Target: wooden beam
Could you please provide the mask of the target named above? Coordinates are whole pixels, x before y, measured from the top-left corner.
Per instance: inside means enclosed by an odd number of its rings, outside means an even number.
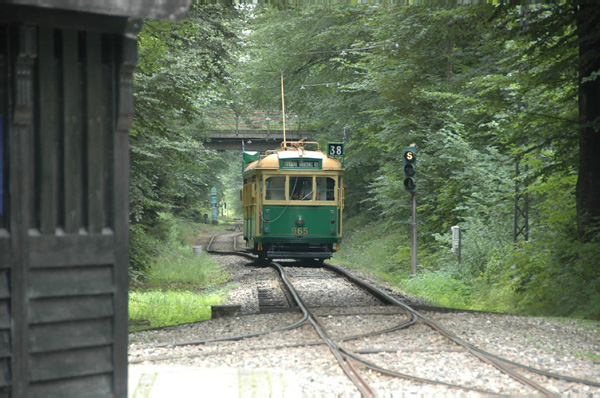
[[[116,261],[114,266],[115,282],[115,290],[114,294],[116,306],[114,315],[115,329],[114,334],[115,338],[113,356],[114,367],[113,380],[115,396],[126,396],[128,385],[127,369],[128,331],[128,305],[129,225],[129,132],[133,116],[133,72],[135,68],[137,55],[137,41],[124,37],[115,38],[115,55],[117,68],[117,96],[116,100],[118,105],[116,129],[113,142],[114,147],[112,167],[115,178],[114,187],[114,220]]]
[[[47,9],[58,9],[88,13],[112,15],[140,18],[167,19],[173,20],[182,17],[187,11],[190,4],[189,0],[104,0],[100,1],[80,0],[3,0],[3,2],[8,4],[46,8]]]
[[[82,156],[81,152],[82,144],[82,108],[80,103],[81,79],[78,63],[79,58],[78,47],[78,32],[71,29],[64,29],[62,37],[63,58],[62,63],[63,71],[62,88],[63,92],[64,148],[64,195],[61,199],[64,203],[64,228],[67,233],[77,233],[82,226]]]
[[[32,145],[33,140],[33,98],[34,72],[37,53],[37,33],[35,27],[21,25],[17,34],[9,38],[11,44],[15,45],[18,51],[15,66],[15,107],[13,119],[9,126],[9,139],[11,156],[9,169],[10,173],[11,261],[11,272],[12,356],[11,379],[13,396],[23,397],[28,396],[29,357],[28,293],[29,267],[27,254],[29,249],[29,227],[34,216],[33,195],[33,171],[34,157]]]
[[[54,57],[54,30],[50,28],[40,28],[38,32],[39,38],[39,65],[43,65],[39,69],[39,107],[40,123],[39,127],[40,169],[36,174],[36,185],[39,185],[40,193],[40,229],[42,234],[54,234],[57,226],[57,220],[58,202],[57,198],[58,170],[57,109],[57,90],[56,73],[57,67]]]
[[[87,146],[86,150],[87,160],[87,195],[88,229],[90,233],[100,233],[103,227],[104,199],[104,142],[102,116],[102,95],[101,46],[100,34],[92,32],[86,32],[86,74],[85,78],[86,84],[87,136]]]

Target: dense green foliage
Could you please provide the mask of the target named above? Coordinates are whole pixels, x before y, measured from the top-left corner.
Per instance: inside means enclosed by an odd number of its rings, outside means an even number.
[[[235,10],[218,7],[195,7],[190,10],[185,19],[179,22],[157,21],[146,21],[139,36],[139,62],[134,75],[135,93],[135,115],[131,133],[131,187],[130,191],[131,239],[131,262],[133,269],[143,271],[156,252],[157,243],[167,239],[162,233],[169,226],[162,225],[174,215],[201,222],[204,215],[210,215],[210,189],[215,186],[219,193],[219,203],[225,200],[221,194],[233,185],[215,170],[239,170],[238,156],[218,154],[205,148],[206,132],[210,124],[210,111],[224,101],[230,88],[230,76],[228,69],[239,46],[238,33],[241,20]]]
[[[396,236],[394,264],[383,260],[384,272],[395,272],[414,291],[438,297],[440,292],[458,291],[465,306],[600,317],[598,242],[578,240],[575,185],[578,170],[578,51],[574,7],[556,4],[530,7],[471,6],[433,9],[431,7],[319,7],[301,9],[261,9],[250,20],[249,53],[243,75],[254,107],[275,106],[279,96],[261,87],[277,87],[278,72],[283,70],[289,111],[307,118],[322,128],[321,139],[339,140],[347,132],[347,213],[384,225],[387,236]],[[410,263],[409,248],[410,196],[404,192],[401,165],[401,147],[418,144],[419,276],[410,279],[405,273]],[[529,241],[513,243],[514,198],[516,182],[529,196]],[[449,250],[449,226],[460,225],[463,229],[462,264]],[[373,237],[373,230],[349,241],[359,254]],[[437,295],[423,290],[435,285]],[[519,164],[520,174],[515,176],[515,164]]]
[[[516,311],[600,317],[600,242],[591,228],[583,241],[578,234],[578,211],[576,204],[579,151],[579,61],[576,8],[569,4],[514,7],[484,5],[452,8],[357,6],[286,8],[251,8],[234,15],[219,9],[194,8],[184,23],[153,23],[145,27],[141,36],[136,115],[132,137],[132,218],[142,226],[133,228],[133,240],[155,227],[159,212],[184,212],[201,205],[208,186],[218,185],[216,169],[224,169],[220,158],[202,148],[200,136],[210,123],[206,111],[214,105],[231,109],[281,109],[280,73],[284,76],[286,109],[319,132],[313,138],[321,141],[346,139],[346,214],[361,220],[349,241],[351,246],[368,248],[374,231],[363,227],[368,222],[384,236],[376,244],[389,255],[380,258],[382,272],[411,291],[431,296],[460,297],[447,303]],[[404,192],[400,149],[414,142],[418,147],[419,276],[411,277],[407,272],[410,261],[410,196]],[[529,199],[529,240],[513,242],[515,188],[516,183]],[[449,227],[457,224],[463,228],[462,264],[450,250]]]

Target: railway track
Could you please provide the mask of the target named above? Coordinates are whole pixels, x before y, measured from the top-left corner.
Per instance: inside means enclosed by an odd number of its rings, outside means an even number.
[[[302,316],[291,324],[272,330],[210,339],[181,341],[157,347],[173,348],[194,345],[207,345],[218,342],[264,337],[272,333],[291,331],[310,325],[315,331],[314,339],[288,343],[284,347],[326,346],[345,374],[362,396],[378,396],[381,376],[400,378],[411,382],[424,383],[446,387],[452,390],[493,395],[507,394],[507,390],[495,390],[487,388],[485,380],[489,373],[501,373],[521,384],[519,393],[538,394],[549,396],[559,394],[555,390],[545,387],[544,382],[548,377],[599,388],[600,383],[542,371],[497,356],[482,350],[455,335],[427,315],[412,308],[388,293],[338,267],[326,264],[321,268],[298,267],[296,262],[266,264],[279,274],[281,290],[274,295],[286,298],[272,307],[302,312]],[[482,375],[480,382],[464,383],[453,382],[450,376],[458,370],[447,368],[453,363],[440,363],[439,372],[446,372],[433,377],[411,373],[410,362],[414,359],[435,361],[441,353],[454,359],[454,364],[460,364],[459,371]],[[335,284],[344,285],[353,290],[352,295],[359,303],[336,302],[336,298],[325,294],[309,295],[309,291],[318,289],[322,292],[330,290],[322,288],[325,283],[329,286]],[[223,238],[213,238],[207,246],[207,251],[221,255],[234,255],[254,260],[249,254],[224,248]],[[355,317],[357,322],[371,322],[368,332],[353,333],[354,328],[336,329],[336,322],[341,318]],[[419,346],[418,337],[427,335],[431,341],[433,334],[438,342],[435,347]],[[386,341],[399,339],[408,342],[404,348],[387,349]],[[265,279],[263,285],[271,291],[274,282]],[[477,361],[467,360],[468,357],[477,358]],[[480,362],[479,368],[472,362]]]

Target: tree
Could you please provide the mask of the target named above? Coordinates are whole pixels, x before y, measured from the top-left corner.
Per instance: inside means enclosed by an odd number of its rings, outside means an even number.
[[[220,181],[213,171],[223,167],[224,160],[215,153],[204,148],[203,143],[209,124],[209,110],[223,98],[228,88],[229,78],[228,65],[234,62],[234,55],[239,44],[237,11],[220,7],[194,6],[181,22],[155,21],[146,21],[140,34],[139,43],[139,63],[134,75],[136,100],[133,126],[131,130],[131,220],[151,226],[159,212],[182,212],[207,204],[210,187],[215,186],[221,188]]]
[[[600,6],[590,2],[582,2],[576,9],[576,15],[579,50],[579,172],[577,184],[577,206],[579,233],[581,237],[589,239],[588,234],[597,234],[599,229],[593,229],[595,223],[600,223],[600,89]]]

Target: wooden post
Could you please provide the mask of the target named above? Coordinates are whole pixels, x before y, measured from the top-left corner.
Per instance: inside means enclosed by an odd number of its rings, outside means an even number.
[[[34,67],[37,54],[36,27],[22,26],[19,29],[18,53],[16,64],[16,95],[14,116],[9,131],[10,152],[16,156],[11,156],[9,170],[10,175],[21,178],[10,178],[11,220],[12,237],[11,241],[12,261],[12,290],[11,294],[12,312],[12,393],[17,397],[28,396],[28,379],[30,370],[29,357],[29,303],[27,291],[29,275],[28,246],[28,231],[31,221],[34,199],[32,195],[34,154],[31,144],[33,140],[33,103]]]

